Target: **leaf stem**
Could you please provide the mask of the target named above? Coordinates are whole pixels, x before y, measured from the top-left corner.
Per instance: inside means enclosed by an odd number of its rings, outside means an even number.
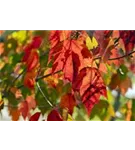
[[[43,92],[38,82],[36,82],[36,84],[40,92],[49,105],[53,108],[54,106],[53,105],[46,96]]]

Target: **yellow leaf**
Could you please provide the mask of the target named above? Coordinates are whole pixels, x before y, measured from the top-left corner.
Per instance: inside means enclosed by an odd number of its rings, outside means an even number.
[[[73,121],[73,119],[71,115],[69,114],[68,113],[68,117],[67,121]]]
[[[92,39],[89,37],[87,37],[86,40],[86,45],[88,48],[90,50],[97,47],[98,46],[98,42],[97,41],[93,36]]]

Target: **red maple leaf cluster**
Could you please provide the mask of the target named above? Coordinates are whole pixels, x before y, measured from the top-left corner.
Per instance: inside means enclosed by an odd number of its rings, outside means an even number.
[[[37,69],[39,65],[39,56],[38,51],[37,51],[40,46],[42,42],[42,38],[40,37],[33,37],[32,42],[25,47],[24,50],[24,56],[22,61],[26,63],[26,69],[27,69],[24,79],[24,85],[29,88],[31,89],[34,88],[36,75],[37,75]]]

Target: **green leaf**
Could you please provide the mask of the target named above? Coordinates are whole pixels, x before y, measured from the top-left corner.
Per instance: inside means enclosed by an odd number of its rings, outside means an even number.
[[[106,115],[107,111],[107,110],[109,106],[108,102],[104,100],[100,100],[98,104],[96,104],[92,110],[90,117],[90,119],[92,119],[96,116],[98,116],[102,121]]]
[[[122,80],[126,79],[128,71],[128,68],[124,65],[122,64],[117,71],[120,78]]]

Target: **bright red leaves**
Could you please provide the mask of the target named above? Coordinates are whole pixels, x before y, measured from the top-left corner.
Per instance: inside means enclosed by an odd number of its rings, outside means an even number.
[[[91,110],[95,104],[99,101],[101,95],[107,96],[106,95],[106,88],[104,84],[98,69],[96,69],[96,65],[93,61],[91,52],[90,52],[86,46],[86,43],[85,43],[87,35],[86,32],[76,31],[52,31],[50,36],[50,40],[51,48],[49,55],[49,62],[53,60],[52,73],[62,70],[64,74],[64,78],[71,82],[73,86],[73,91],[78,91],[80,94],[82,101],[82,102],[85,106],[88,112],[89,115],[91,111]],[[76,105],[75,100],[73,95],[68,94],[64,96],[63,96],[61,100],[60,106],[63,108],[68,108],[70,114],[72,114],[74,106]]]
[[[53,73],[58,71],[61,70],[65,73],[64,74],[65,79],[67,79],[72,82],[76,77],[79,71],[84,67],[87,62],[89,61],[89,64],[91,64],[92,58],[91,60],[91,55],[89,51],[86,47],[85,44],[86,34],[87,33],[83,32],[76,33],[76,31],[55,31],[54,33],[54,30],[50,37],[51,49],[49,55],[49,62],[53,60],[52,73],[53,71]],[[84,60],[87,59],[88,61],[87,61]]]
[[[34,88],[36,75],[37,69],[39,65],[39,57],[37,49],[39,48],[42,42],[42,38],[40,37],[33,37],[32,42],[25,47],[24,49],[24,53],[23,62],[27,63],[26,64],[27,71],[25,76],[24,79],[24,85],[29,88],[32,89]]]
[[[88,112],[89,115],[91,111],[94,106],[94,105],[98,103],[101,95],[105,96],[105,97],[107,96],[106,89],[105,85],[101,76],[98,70],[99,69],[88,67],[83,69],[82,69],[79,74],[77,78],[76,77],[76,81],[73,84],[73,88],[75,91],[79,91],[82,101],[86,108]]]

